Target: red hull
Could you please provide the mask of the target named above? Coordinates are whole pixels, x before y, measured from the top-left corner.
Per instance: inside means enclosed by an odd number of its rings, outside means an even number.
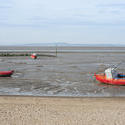
[[[13,73],[15,71],[11,70],[9,71],[0,71],[0,77],[10,77]]]
[[[32,54],[31,57],[33,59],[37,59],[37,56]]]
[[[95,74],[95,76],[96,80],[102,83],[110,84],[115,85],[125,85],[125,79],[120,78],[122,79],[106,79],[106,78],[105,74]]]

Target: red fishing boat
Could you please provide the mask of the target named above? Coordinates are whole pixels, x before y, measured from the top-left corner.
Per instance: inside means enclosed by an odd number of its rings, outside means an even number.
[[[125,74],[119,73],[118,73],[112,68],[108,68],[110,69],[105,70],[105,73],[97,74],[96,73],[94,74],[97,81],[101,82],[102,83],[110,84],[115,85],[125,85]]]
[[[6,71],[0,71],[0,77],[9,77],[13,74],[14,70],[10,70]]]
[[[33,59],[37,59],[37,55],[38,54],[34,53],[32,54],[31,55],[32,60]]]

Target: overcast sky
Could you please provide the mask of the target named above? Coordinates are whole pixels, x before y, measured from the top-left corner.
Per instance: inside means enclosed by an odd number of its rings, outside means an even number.
[[[25,44],[34,43],[57,42],[81,43],[89,44],[100,43],[125,44],[125,0],[0,0],[0,45],[15,44]]]

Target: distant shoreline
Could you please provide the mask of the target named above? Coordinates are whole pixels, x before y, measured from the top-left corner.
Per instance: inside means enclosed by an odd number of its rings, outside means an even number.
[[[0,46],[0,56],[30,56],[32,52],[33,53],[37,53],[40,56],[49,56],[54,57],[58,54],[56,53],[125,53],[125,47],[121,46],[123,47],[97,47],[93,46],[93,47],[88,46],[90,47],[80,46]]]
[[[0,47],[57,47],[55,46],[60,47],[96,47],[94,48],[99,47],[125,47],[125,45],[0,45]]]
[[[57,52],[60,53],[125,53],[125,50],[119,50],[121,49],[115,50],[116,49],[108,50],[109,49],[105,50],[107,49],[102,50],[100,49],[101,50],[97,49],[95,50],[93,49],[89,50],[91,49],[85,50],[76,50],[78,49],[74,50],[62,50],[58,49]],[[55,53],[56,51],[51,49],[49,50],[0,50],[0,54],[3,55],[1,54],[6,55],[4,54],[9,55],[10,53],[12,54],[16,53],[14,54],[20,53],[21,54],[25,54],[25,56],[28,56],[29,53],[33,53],[33,52],[41,54],[39,53]]]

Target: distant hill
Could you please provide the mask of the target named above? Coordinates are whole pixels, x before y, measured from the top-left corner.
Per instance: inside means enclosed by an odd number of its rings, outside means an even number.
[[[54,42],[56,43],[37,43],[25,44],[27,46],[70,46],[72,44],[66,43],[58,43]]]
[[[95,47],[93,46],[98,47],[102,47],[100,46],[107,47],[119,47],[117,46],[121,47],[125,47],[125,44],[76,44],[68,43],[58,42],[55,42],[51,43],[34,43],[28,44],[24,44],[24,46],[80,46],[91,47],[89,46]]]
[[[68,46],[70,47],[71,45],[71,47],[73,46],[77,46],[80,47],[78,46],[85,47],[125,47],[125,44],[84,44],[80,43],[82,44],[73,43],[59,42],[51,42],[49,43],[37,43],[23,44],[18,44],[4,45],[1,46]]]

